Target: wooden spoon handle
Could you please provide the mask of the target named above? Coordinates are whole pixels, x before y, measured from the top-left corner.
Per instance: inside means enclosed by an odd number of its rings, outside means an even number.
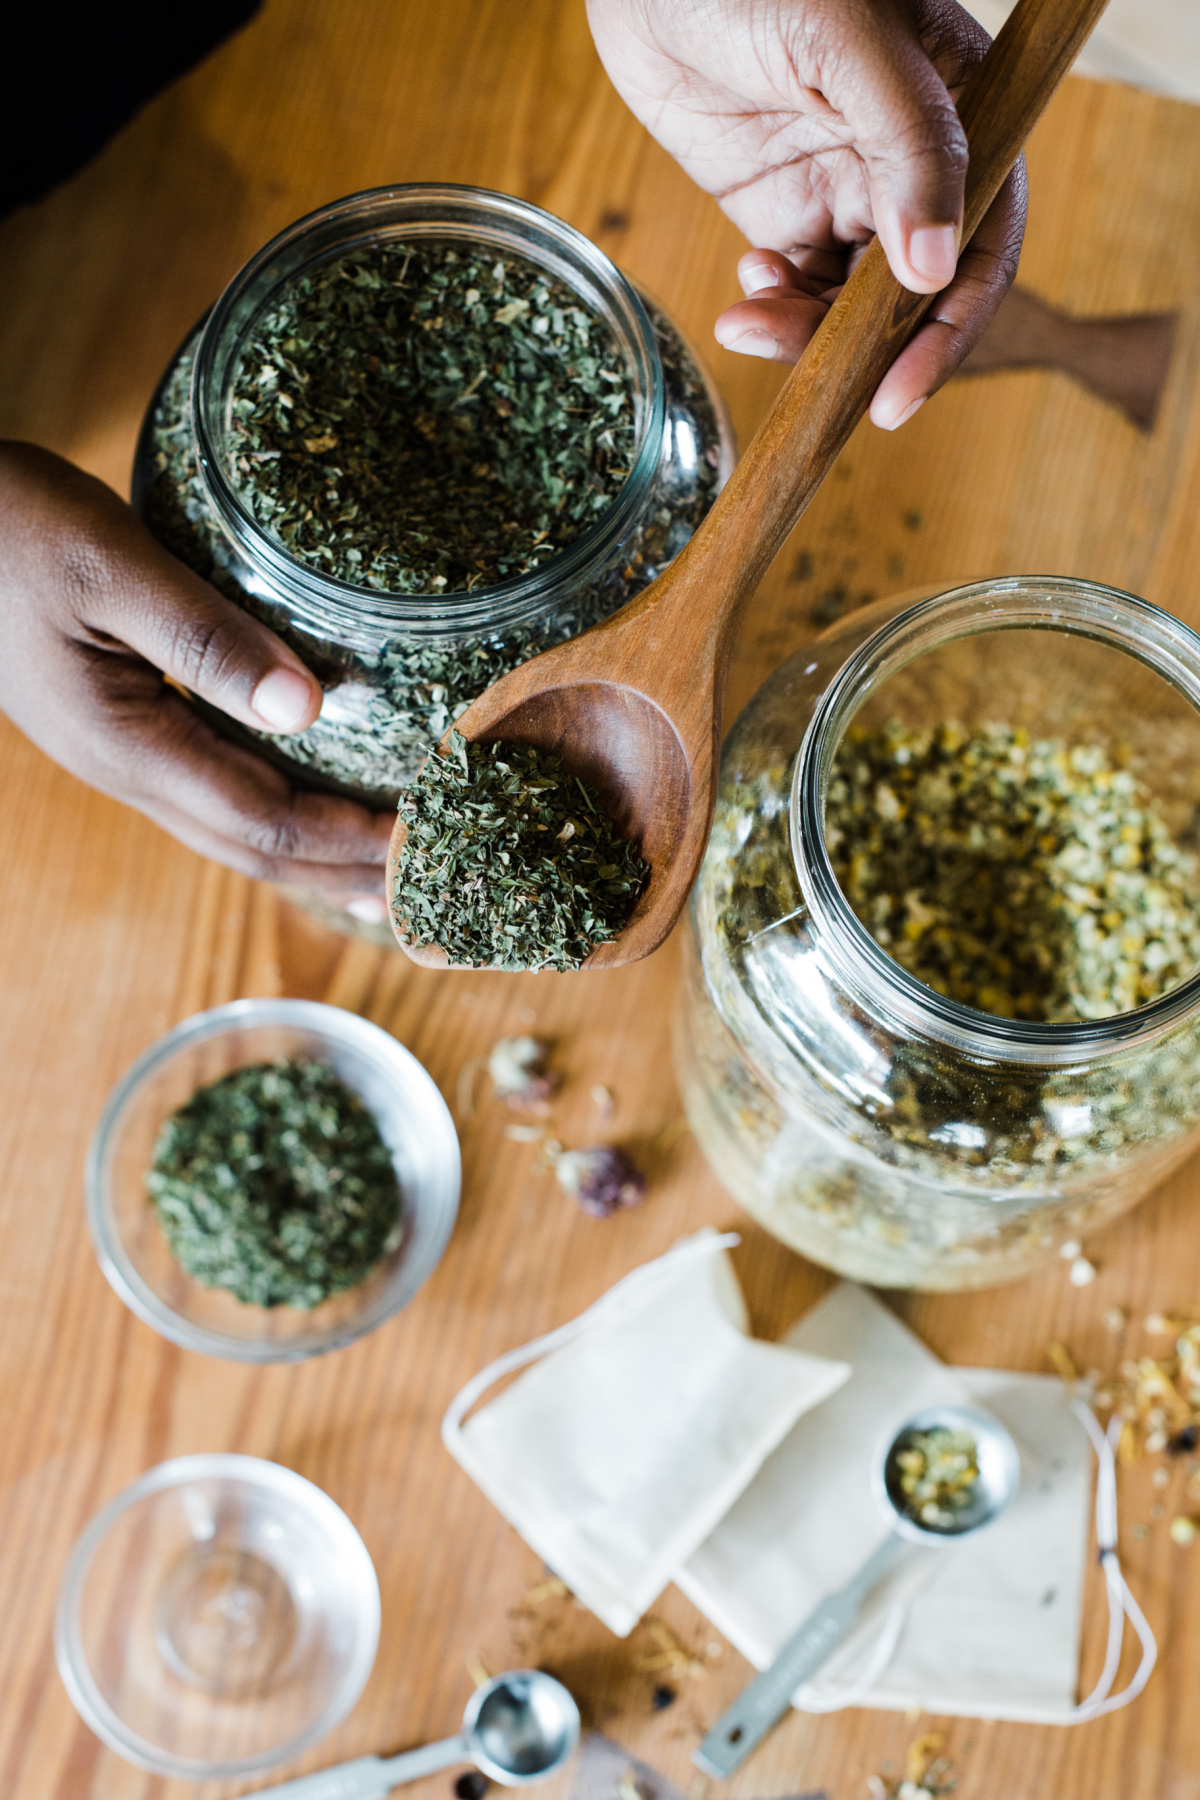
[[[937,296],[910,293],[893,277],[880,244],[875,239],[850,276],[713,508],[670,572],[674,579],[657,587],[687,617],[708,616],[720,684],[739,615],[866,410],[877,386]],[[1105,7],[1106,0],[1021,0],[966,85],[958,106],[971,151],[965,187],[963,242],[972,236],[1021,153],[1022,146]],[[612,625],[640,610],[636,601]]]

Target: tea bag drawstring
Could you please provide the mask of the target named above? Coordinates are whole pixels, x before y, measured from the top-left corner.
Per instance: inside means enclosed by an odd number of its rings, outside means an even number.
[[[1118,1519],[1115,1452],[1122,1421],[1114,1416],[1106,1432],[1102,1430],[1090,1405],[1079,1397],[1070,1403],[1094,1446],[1098,1463],[1095,1515],[1099,1559],[1105,1578],[1109,1609],[1109,1629],[1104,1666],[1091,1695],[1072,1711],[1071,1722],[1083,1722],[1124,1706],[1142,1692],[1156,1663],[1157,1649],[1154,1633],[1129,1589],[1121,1569],[1117,1545]],[[1141,1662],[1125,1688],[1115,1695],[1109,1695],[1120,1660],[1126,1618],[1132,1626],[1142,1646]]]
[[[455,1454],[455,1445],[461,1441],[463,1423],[470,1410],[495,1383],[507,1375],[538,1360],[579,1336],[589,1326],[613,1310],[622,1300],[683,1262],[739,1245],[740,1234],[705,1231],[683,1240],[663,1255],[633,1270],[578,1316],[546,1334],[502,1354],[465,1384],[448,1406],[440,1428],[444,1444]]]

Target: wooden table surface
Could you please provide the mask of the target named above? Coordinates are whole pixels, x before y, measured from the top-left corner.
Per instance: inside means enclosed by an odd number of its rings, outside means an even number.
[[[830,1279],[747,1224],[683,1133],[667,1055],[677,942],[638,967],[589,977],[436,974],[323,931],[269,890],[202,861],[133,813],[88,791],[3,726],[4,807],[0,813],[0,1244],[0,1795],[5,1800],[210,1800],[240,1790],[166,1782],[124,1765],[77,1720],[55,1673],[50,1634],[55,1592],[72,1540],[101,1504],[162,1457],[218,1448],[278,1459],[326,1488],[361,1530],[379,1571],[384,1611],[378,1662],[362,1702],[306,1766],[449,1732],[470,1690],[469,1663],[547,1662],[573,1686],[590,1721],[701,1800],[689,1750],[747,1673],[728,1649],[655,1714],[647,1628],[620,1642],[569,1600],[524,1601],[542,1567],[440,1447],[438,1420],[459,1383],[496,1353],[570,1317],[633,1266],[704,1223],[743,1229],[737,1262],[759,1332],[777,1334],[826,1288]],[[0,430],[51,445],[125,490],[138,420],[172,348],[226,280],[273,231],[320,202],[378,182],[473,181],[523,195],[580,226],[662,299],[701,344],[734,290],[738,235],[628,116],[593,55],[580,0],[268,0],[260,20],[144,114],[74,183],[0,227]],[[180,1352],[127,1313],[100,1275],[85,1228],[81,1193],[85,1147],[110,1083],[155,1036],[196,1009],[243,995],[315,996],[366,1014],[413,1049],[455,1105],[460,1069],[502,1035],[529,1028],[553,1039],[566,1080],[554,1124],[566,1144],[595,1141],[594,1083],[617,1096],[609,1134],[645,1160],[653,1183],[641,1210],[604,1224],[579,1215],[492,1102],[461,1122],[465,1174],[461,1223],[444,1262],[413,1305],[366,1341],[322,1361],[257,1371]],[[1178,309],[1181,327],[1157,429],[1146,435],[1057,373],[1002,373],[957,382],[896,437],[862,428],[765,585],[742,636],[729,717],[781,658],[841,607],[912,584],[1024,570],[1086,575],[1135,590],[1200,625],[1200,109],[1078,80],[1058,96],[1031,147],[1032,213],[1020,280],[1049,303],[1082,314]],[[1129,1578],[1160,1636],[1162,1666],[1133,1708],[1079,1729],[943,1723],[964,1800],[1191,1800],[1200,1794],[1200,1548],[1179,1550],[1150,1516],[1149,1473],[1122,1473]],[[945,1359],[1038,1370],[1053,1336],[1104,1368],[1137,1345],[1140,1317],[1198,1297],[1194,1166],[1091,1245],[1100,1278],[1081,1292],[1060,1272],[970,1297],[895,1297],[896,1308]],[[854,1800],[930,1721],[857,1711],[787,1721],[727,1788],[736,1798],[806,1794]],[[745,440],[775,389],[777,370],[712,349],[711,361]],[[655,1609],[683,1643],[702,1652],[716,1635],[673,1589]],[[1084,1679],[1102,1658],[1103,1597],[1095,1578],[1087,1596]],[[1117,1304],[1135,1321],[1122,1340],[1101,1324]]]

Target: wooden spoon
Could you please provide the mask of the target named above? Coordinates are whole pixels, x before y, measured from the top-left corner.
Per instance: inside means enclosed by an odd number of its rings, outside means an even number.
[[[595,788],[624,834],[638,842],[652,872],[646,890],[619,936],[593,950],[583,967],[613,967],[643,958],[664,940],[685,904],[708,840],[715,803],[725,679],[740,614],[870,403],[882,377],[913,334],[935,296],[912,294],[896,281],[877,240],[864,253],[715,504],[684,549],[644,592],[604,623],[535,657],[488,688],[466,711],[456,727],[469,741],[519,741],[561,755],[565,768]],[[1016,161],[1030,132],[1101,14],[1107,0],[1021,0],[963,91],[958,107],[971,151],[965,191],[963,242],[971,237]],[[406,829],[398,819],[386,870],[389,902]],[[404,945],[416,961],[445,967],[443,948]]]

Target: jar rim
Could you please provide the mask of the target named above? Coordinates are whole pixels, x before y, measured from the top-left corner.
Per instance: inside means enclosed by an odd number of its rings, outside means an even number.
[[[386,625],[410,635],[436,637],[526,623],[538,617],[563,585],[583,580],[605,565],[642,508],[658,467],[666,419],[665,382],[653,324],[637,290],[612,260],[576,228],[534,204],[494,190],[464,184],[414,183],[366,189],[317,208],[284,228],[243,265],[215,303],[201,332],[192,374],[192,413],[200,478],[224,533],[271,589],[294,606],[318,614],[321,625],[353,629]],[[255,319],[298,275],[366,243],[385,239],[396,242],[421,238],[493,243],[564,280],[616,335],[633,379],[639,407],[637,447],[629,475],[605,512],[570,544],[535,570],[490,586],[438,594],[401,592],[360,586],[323,573],[285,549],[256,520],[225,471],[220,444],[227,378],[236,367],[242,344]]]
[[[814,921],[846,985],[872,1010],[881,1004],[915,1036],[947,1043],[969,1056],[993,1063],[1053,1065],[1078,1063],[1157,1040],[1200,1009],[1200,968],[1164,995],[1134,1010],[1091,1020],[1048,1023],[1008,1019],[972,1008],[938,993],[894,960],[857,918],[836,879],[825,839],[825,805],[833,760],[846,728],[866,697],[919,656],[958,640],[992,631],[1043,630],[1084,637],[1131,656],[1169,683],[1200,716],[1200,635],[1165,611],[1126,591],[1075,578],[1029,575],[977,581],[919,601],[883,624],[850,654],[817,702],[794,764],[790,806],[790,835],[797,878]]]

